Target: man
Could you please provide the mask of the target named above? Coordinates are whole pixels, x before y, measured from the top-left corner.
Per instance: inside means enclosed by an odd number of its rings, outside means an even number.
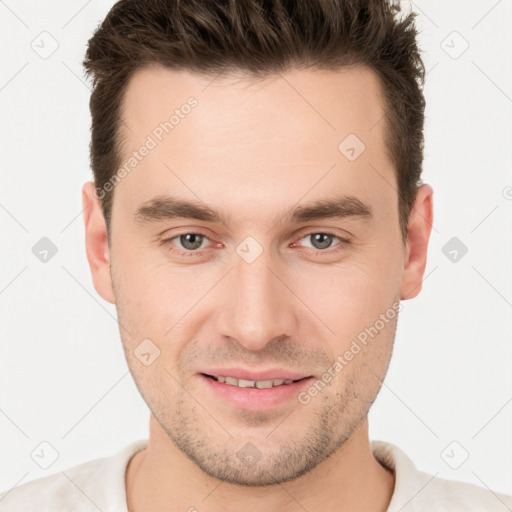
[[[96,292],[116,306],[126,360],[136,383],[151,412],[149,441],[136,441],[111,457],[93,461],[10,490],[0,498],[1,511],[232,511],[293,512],[301,510],[338,512],[504,510],[512,508],[512,498],[473,485],[440,479],[419,471],[398,447],[382,441],[369,441],[367,415],[386,374],[393,346],[400,302],[417,296],[421,289],[433,216],[432,188],[420,181],[423,143],[424,100],[420,87],[424,78],[412,14],[400,21],[391,5],[382,0],[308,1],[266,3],[254,0],[225,2],[124,0],[116,4],[90,41],[84,65],[93,79],[91,161],[95,180],[82,186],[87,255]]]

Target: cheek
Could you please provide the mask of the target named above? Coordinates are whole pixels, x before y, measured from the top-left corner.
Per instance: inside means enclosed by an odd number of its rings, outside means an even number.
[[[145,324],[163,316],[180,300],[183,287],[182,279],[175,279],[168,263],[164,262],[159,249],[144,247],[138,247],[133,244],[128,248],[119,243],[112,255],[112,268],[114,280],[117,284],[119,297],[124,311],[129,313],[133,319],[141,319]]]
[[[400,282],[400,272],[395,263],[390,260],[386,266],[383,259],[378,259],[371,255],[372,251],[367,251],[366,255],[360,258],[347,260],[343,263],[326,266],[310,267],[309,272],[297,272],[293,280],[295,284],[294,289],[299,297],[316,313],[328,323],[332,323],[334,331],[339,332],[334,326],[343,326],[347,327],[352,323],[359,325],[365,321],[371,321],[381,313],[391,306],[399,292]]]
[[[222,275],[207,266],[182,267],[172,266],[167,262],[161,263],[137,261],[132,257],[116,262],[115,271],[119,284],[117,307],[120,322],[127,327],[130,334],[122,332],[123,342],[127,351],[133,352],[142,341],[148,338],[154,342],[160,349],[159,363],[165,363],[168,369],[175,367],[175,363],[184,347],[193,340],[198,328],[205,324],[214,311],[218,292],[208,294]]]
[[[342,263],[334,265],[311,267],[309,272],[295,272],[296,293],[313,312],[307,314],[311,321],[304,323],[305,335],[313,340],[321,332],[325,333],[326,348],[332,359],[350,349],[355,339],[361,348],[353,347],[360,354],[353,357],[358,361],[350,367],[356,368],[365,361],[374,357],[381,361],[386,361],[394,339],[394,332],[396,321],[401,277],[400,266],[400,257],[396,250],[388,246],[375,244],[372,248],[367,246],[357,257],[348,258]],[[383,371],[378,362],[379,371]],[[372,346],[367,348],[365,342]]]

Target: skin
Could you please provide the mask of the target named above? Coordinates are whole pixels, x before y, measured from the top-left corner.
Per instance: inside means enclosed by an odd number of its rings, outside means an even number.
[[[198,510],[211,512],[386,511],[394,489],[394,475],[373,457],[368,436],[368,412],[385,376],[393,349],[397,315],[306,405],[292,399],[270,410],[253,412],[228,404],[207,388],[197,373],[217,365],[259,368],[281,367],[320,377],[360,334],[398,301],[416,297],[421,290],[432,223],[432,187],[422,184],[409,220],[406,245],[400,237],[396,178],[384,144],[383,104],[377,75],[363,66],[336,71],[294,70],[258,81],[232,76],[213,79],[191,73],[154,67],[136,72],[128,85],[123,106],[126,157],[141,145],[154,128],[193,95],[199,103],[115,188],[112,215],[112,240],[109,248],[103,215],[91,181],[82,186],[87,255],[96,291],[107,301],[116,304],[122,342],[130,371],[151,411],[149,445],[130,460],[126,476],[128,510],[149,512]],[[138,224],[133,215],[140,204],[163,192],[185,199],[197,200],[230,214],[228,225],[183,218]],[[322,219],[298,224],[275,224],[274,218],[298,205],[329,197],[334,193],[355,195],[372,206],[373,218]],[[205,234],[201,256],[181,256],[158,242],[183,233]],[[338,149],[338,145],[351,132],[365,142],[366,150],[352,163]],[[250,265],[236,253],[236,247],[249,235],[264,249]],[[149,337],[161,354],[147,367],[133,355],[138,345]],[[262,456],[252,465],[239,460],[236,453],[250,441]],[[310,235],[327,231],[351,241],[343,246],[335,236],[325,250]],[[176,251],[187,251],[179,237],[173,240]]]

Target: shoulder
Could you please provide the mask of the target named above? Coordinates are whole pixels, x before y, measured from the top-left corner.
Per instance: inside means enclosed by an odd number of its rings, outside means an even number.
[[[39,478],[0,492],[0,512],[55,512],[72,510],[78,512],[122,510],[121,506],[126,505],[125,483],[124,479],[126,466],[130,458],[138,451],[146,447],[147,441],[139,440],[129,444],[110,456],[93,460],[77,465],[54,474]]]
[[[484,510],[487,512],[504,512],[512,510],[512,496],[507,495],[495,492],[493,490],[465,482],[461,482],[435,477],[424,473],[429,479],[432,479],[431,483],[425,488],[426,492],[424,497],[420,501],[426,508],[437,501],[440,505],[444,505],[443,510],[458,511],[467,511]]]
[[[397,512],[403,509],[409,512],[426,512],[434,509],[438,512],[467,512],[471,511],[504,512],[512,509],[512,496],[495,492],[487,488],[472,484],[438,477],[418,470],[410,458],[396,445],[382,441],[371,441],[372,451],[376,459],[395,473],[395,489],[387,512]]]

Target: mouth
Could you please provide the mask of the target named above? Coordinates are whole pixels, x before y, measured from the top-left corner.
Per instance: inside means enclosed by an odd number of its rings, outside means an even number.
[[[267,389],[280,386],[284,386],[310,378],[311,377],[306,377],[298,379],[278,379],[256,380],[250,380],[227,376],[217,376],[205,374],[203,373],[204,376],[212,380],[241,388],[246,388]]]
[[[281,406],[290,405],[298,399],[298,395],[316,379],[312,376],[295,379],[286,379],[250,380],[226,376],[220,376],[203,373],[198,374],[205,387],[204,391],[208,395],[220,399],[223,403],[235,408],[253,412],[268,410]]]

